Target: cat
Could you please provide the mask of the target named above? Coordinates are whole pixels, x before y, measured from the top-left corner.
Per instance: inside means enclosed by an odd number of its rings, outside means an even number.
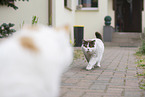
[[[0,43],[0,97],[58,97],[59,95],[59,89],[61,81],[61,77],[62,73],[66,70],[73,60],[73,49],[70,43],[69,42],[69,34],[64,32],[68,31],[67,26],[57,29],[43,25],[34,25],[32,26],[26,26],[19,31],[18,31],[12,36]]]
[[[90,70],[94,68],[95,64],[96,65],[99,67],[101,67],[100,62],[101,62],[104,51],[104,43],[102,42],[102,38],[101,34],[100,34],[97,32],[95,33],[96,37],[97,38],[84,40],[82,42],[82,46],[81,47],[86,59],[88,63],[87,68],[86,66],[86,70]]]

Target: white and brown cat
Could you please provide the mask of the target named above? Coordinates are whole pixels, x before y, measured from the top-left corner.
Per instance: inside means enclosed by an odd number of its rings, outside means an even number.
[[[87,70],[91,70],[96,64],[99,68],[100,67],[102,66],[100,65],[104,51],[104,43],[102,42],[102,38],[100,33],[97,32],[95,33],[97,38],[91,39],[83,40],[82,45],[82,47],[81,47],[86,59],[88,63],[87,67],[86,68]]]
[[[65,33],[67,28],[67,27],[62,28],[58,30],[42,25],[35,25],[33,26],[27,26],[25,27],[21,30],[17,32],[11,37],[4,41],[0,43],[0,97],[58,97],[59,95],[59,90],[61,78],[61,76],[63,72],[71,63],[73,59],[73,49],[69,42],[69,37],[68,33]]]

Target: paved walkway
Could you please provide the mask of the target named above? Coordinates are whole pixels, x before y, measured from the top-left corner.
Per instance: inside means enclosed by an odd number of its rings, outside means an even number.
[[[62,79],[60,95],[62,95],[59,97],[145,97],[145,91],[140,89],[139,88],[139,78],[135,76],[138,71],[138,67],[137,69],[135,62],[136,60],[134,55],[133,55],[137,49],[135,48],[115,47],[106,47],[105,50],[102,62],[102,67],[100,68],[96,68],[90,71],[86,71],[85,68],[87,66],[87,62],[85,60],[81,51],[75,50],[75,53],[76,51],[78,55],[77,57],[79,58],[75,58],[73,63],[68,70],[63,74]]]

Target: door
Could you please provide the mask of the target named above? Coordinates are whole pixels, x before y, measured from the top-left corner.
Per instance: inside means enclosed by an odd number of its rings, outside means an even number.
[[[142,8],[143,10],[142,6],[143,4],[142,0],[116,0],[115,5],[116,6],[115,9],[115,16],[116,20],[115,18],[116,31],[123,32],[141,32],[142,30]]]

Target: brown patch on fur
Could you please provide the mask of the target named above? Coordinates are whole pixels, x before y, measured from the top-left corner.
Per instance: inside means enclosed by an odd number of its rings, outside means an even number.
[[[35,44],[34,45],[34,40],[33,42],[32,38],[28,37],[21,37],[20,40],[20,42],[22,46],[23,47],[32,51],[37,52],[39,51]]]

